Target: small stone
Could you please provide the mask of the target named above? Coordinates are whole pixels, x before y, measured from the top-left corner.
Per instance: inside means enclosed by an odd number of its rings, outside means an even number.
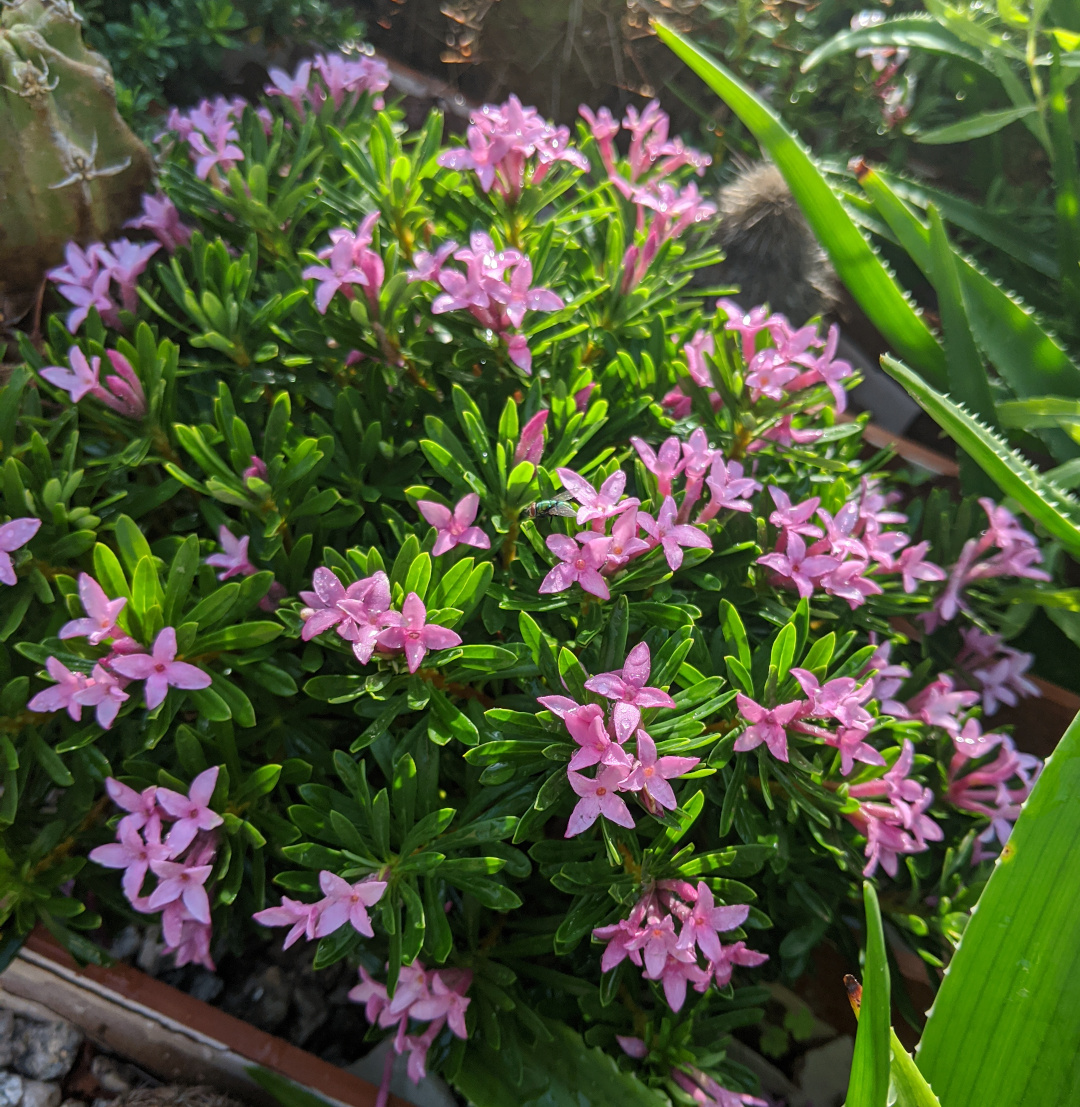
[[[53,1080],[63,1078],[72,1068],[83,1040],[83,1034],[72,1025],[64,1022],[38,1022],[17,1017],[14,1036],[14,1066],[22,1075],[38,1080]]]
[[[125,960],[135,955],[142,944],[142,936],[138,928],[133,925],[128,925],[121,929],[114,940],[110,948],[110,955],[118,960]]]
[[[93,1058],[91,1065],[91,1072],[97,1080],[103,1091],[111,1095],[121,1095],[131,1090],[138,1078],[138,1074],[131,1066],[106,1055],[100,1054]]]
[[[14,1017],[13,1012],[7,1009],[0,1008],[0,1068],[9,1066],[13,1059],[13,1049]]]
[[[23,1092],[20,1107],[59,1107],[62,1097],[61,1089],[59,1083],[36,1080],[23,1080]]]
[[[84,1100],[72,1097],[64,1100],[59,1107],[88,1107]]]
[[[0,1073],[0,1107],[18,1107],[23,1095],[23,1079],[15,1073]]]
[[[225,986],[221,978],[207,971],[202,971],[194,979],[188,989],[188,993],[193,997],[207,1003],[211,1003],[219,997]]]

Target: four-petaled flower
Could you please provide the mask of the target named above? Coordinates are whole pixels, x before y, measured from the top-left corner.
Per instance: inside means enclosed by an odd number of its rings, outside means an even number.
[[[648,512],[639,511],[637,516],[640,527],[653,539],[654,543],[662,546],[667,563],[673,571],[679,569],[684,559],[683,547],[700,548],[712,548],[712,543],[709,537],[695,526],[677,523],[678,509],[673,498],[667,495],[664,500],[655,520]]]
[[[41,520],[33,517],[15,518],[0,526],[0,581],[6,585],[15,585],[17,580],[12,559],[10,555],[23,547],[34,537],[41,525]]]
[[[213,794],[219,773],[218,767],[214,766],[200,773],[192,782],[186,796],[168,788],[158,787],[156,795],[157,802],[175,821],[166,840],[173,856],[177,856],[189,846],[199,832],[211,830],[223,823],[223,817],[208,807]]]
[[[152,711],[163,702],[169,686],[190,690],[200,690],[210,686],[211,678],[209,674],[193,665],[175,660],[177,649],[176,630],[171,627],[164,627],[157,635],[150,654],[141,652],[126,654],[115,658],[111,663],[113,669],[121,675],[133,679],[145,680],[144,695],[147,708]]]
[[[601,815],[613,822],[628,828],[633,828],[635,823],[625,802],[616,792],[627,781],[628,771],[623,767],[607,765],[600,768],[595,778],[591,779],[576,772],[568,772],[568,778],[572,788],[580,798],[570,817],[564,837],[571,837],[581,833],[593,824]]]
[[[320,887],[326,898],[322,903],[319,917],[315,927],[315,937],[320,938],[333,933],[347,923],[364,936],[372,937],[374,933],[367,908],[379,902],[387,886],[385,882],[368,877],[352,885],[329,870],[320,873]]]
[[[410,674],[415,673],[428,650],[444,650],[460,645],[462,640],[458,634],[448,628],[426,623],[426,607],[415,592],[410,592],[403,604],[401,612],[388,612],[382,617],[386,628],[379,633],[377,643],[380,648],[391,650],[404,650]]]
[[[586,689],[615,702],[613,713],[613,721],[618,742],[625,742],[639,725],[641,718],[641,708],[675,708],[675,701],[662,689],[645,686],[651,671],[651,658],[648,644],[642,641],[628,653],[621,673],[607,672],[591,677],[585,682]]]
[[[626,483],[626,473],[619,469],[605,480],[598,491],[586,480],[575,471],[565,468],[556,468],[565,490],[581,505],[575,518],[579,526],[591,521],[600,521],[613,517],[638,506],[640,501],[634,498],[621,499]]]
[[[124,634],[115,621],[127,602],[123,597],[111,601],[96,580],[85,573],[81,573],[78,582],[78,593],[87,617],[69,621],[60,629],[59,639],[85,637],[90,645],[97,645],[109,637],[117,637]]]
[[[602,537],[591,538],[581,545],[569,536],[555,533],[548,536],[546,542],[549,549],[562,560],[547,573],[539,588],[539,593],[557,593],[570,588],[575,581],[580,584],[583,590],[602,599],[610,598],[609,588],[600,571],[605,566],[612,539]]]
[[[417,507],[426,521],[437,529],[437,537],[431,553],[434,557],[440,556],[460,544],[483,549],[490,549],[490,540],[481,528],[473,525],[479,506],[479,496],[475,493],[469,493],[461,499],[453,510],[436,502],[424,500],[417,501]]]
[[[658,757],[655,744],[650,736],[639,728],[636,739],[638,764],[636,774],[641,789],[652,803],[673,811],[676,806],[676,799],[668,780],[681,776],[690,771],[700,762],[700,758],[675,756],[671,755]]]
[[[737,752],[744,752],[755,748],[764,742],[771,753],[780,761],[787,762],[788,756],[786,726],[798,718],[807,705],[801,700],[780,705],[768,710],[739,691],[736,697],[739,713],[750,724],[737,739],[734,747]]]
[[[218,581],[225,581],[234,576],[246,576],[254,574],[258,571],[248,558],[248,547],[251,536],[245,535],[240,538],[235,537],[226,525],[219,527],[218,538],[223,552],[209,556],[205,560],[206,565],[223,569],[218,575]]]

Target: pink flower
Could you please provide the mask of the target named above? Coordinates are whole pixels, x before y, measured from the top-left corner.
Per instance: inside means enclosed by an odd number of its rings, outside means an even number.
[[[925,559],[930,545],[929,541],[924,541],[901,551],[899,558],[899,568],[902,578],[904,592],[909,594],[916,591],[919,581],[940,581],[945,579],[945,571],[939,566]]]
[[[712,356],[715,352],[715,343],[711,333],[703,330],[698,330],[691,339],[684,345],[683,350],[687,363],[688,373],[695,383],[704,388],[711,388],[713,383],[709,369],[704,357],[705,352]]]
[[[767,1101],[746,1093],[735,1092],[723,1087],[699,1069],[691,1068],[688,1073],[674,1068],[671,1074],[676,1083],[695,1100],[699,1107],[767,1107]]]
[[[737,752],[752,750],[764,742],[772,755],[781,761],[788,762],[786,727],[803,713],[807,705],[804,701],[795,701],[780,705],[772,709],[766,709],[739,691],[736,697],[739,713],[750,724],[737,739],[734,748]]]
[[[126,819],[122,820],[117,829],[118,841],[97,847],[88,853],[89,859],[106,868],[125,870],[121,883],[125,896],[133,903],[138,899],[144,880],[152,862],[167,860],[171,855],[169,847],[161,842],[161,820],[155,815],[149,819],[145,827],[145,841],[137,828]]]
[[[385,615],[389,612],[391,595],[389,579],[384,572],[378,571],[373,576],[354,583],[344,590],[345,598],[339,600],[338,607],[348,618],[338,626],[338,634],[352,644],[354,655],[361,664],[368,664],[378,641],[379,636],[386,624]]]
[[[468,1036],[465,1020],[465,1013],[472,1000],[463,994],[468,988],[472,978],[472,972],[465,972],[455,987],[450,987],[437,970],[432,976],[430,996],[413,1003],[409,1011],[410,1017],[420,1020],[438,1020],[445,1019],[452,1032],[459,1038],[464,1039]]]
[[[222,569],[218,576],[218,581],[225,581],[234,576],[249,576],[258,571],[248,558],[247,554],[250,537],[246,535],[241,538],[234,536],[227,526],[223,525],[219,528],[218,537],[223,553],[213,554],[205,559],[205,564]]]
[[[268,478],[268,470],[264,461],[256,455],[250,455],[250,465],[243,471],[242,476],[245,482],[253,478],[261,480],[265,482]]]
[[[315,931],[321,909],[319,904],[308,904],[283,896],[279,906],[267,908],[253,914],[252,918],[263,926],[272,927],[287,926],[291,927],[284,940],[282,948],[287,949],[303,936],[309,941],[315,939]]]
[[[104,730],[110,729],[122,705],[129,697],[123,690],[125,684],[100,664],[95,664],[91,679],[84,689],[75,693],[74,698],[76,702],[85,706],[94,706],[97,724]]]
[[[820,497],[812,497],[797,505],[793,505],[786,492],[774,486],[770,486],[768,490],[776,508],[769,516],[769,522],[781,530],[787,538],[793,535],[803,535],[814,538],[819,538],[823,535],[821,529],[809,521],[819,509]]]
[[[157,807],[156,796],[157,786],[149,786],[140,793],[110,776],[105,782],[106,791],[116,805],[129,812],[121,821],[117,829],[128,823],[136,830],[140,829],[152,818],[160,814]]]
[[[520,328],[526,311],[537,311],[548,312],[560,310],[566,305],[561,298],[548,288],[530,288],[532,277],[532,267],[528,258],[524,258],[513,270],[509,284],[500,281],[489,290],[491,297],[504,305],[505,314],[514,327]]]
[[[575,540],[566,535],[556,533],[548,536],[546,542],[548,548],[562,561],[548,572],[538,589],[541,594],[561,592],[569,588],[576,582],[587,592],[602,599],[611,598],[608,586],[600,572],[605,566],[612,539],[604,537],[590,539],[580,546]]]
[[[941,727],[951,734],[959,733],[961,725],[957,714],[979,701],[978,693],[971,691],[955,691],[953,678],[947,674],[939,674],[938,679],[928,685],[907,703],[911,714],[919,718],[929,726]]]
[[[456,632],[440,626],[426,624],[426,607],[415,592],[410,592],[403,604],[401,613],[388,612],[382,617],[386,628],[378,635],[377,642],[380,648],[391,650],[404,650],[410,674],[416,672],[428,650],[448,649],[460,645],[462,640]]]
[[[710,500],[700,513],[697,520],[699,524],[711,520],[723,509],[745,512],[751,512],[753,505],[747,498],[761,490],[762,485],[754,479],[744,476],[744,466],[736,460],[726,464],[723,456],[717,451],[712,459],[709,475],[705,478],[705,482],[710,491]]]
[[[315,936],[321,938],[333,933],[347,923],[363,936],[372,937],[374,933],[367,909],[380,901],[387,886],[386,882],[368,877],[352,885],[334,873],[325,870],[320,873],[320,886],[326,898],[319,903],[320,913],[315,930]]]
[[[644,1040],[632,1036],[616,1035],[616,1040],[624,1053],[635,1059],[642,1059],[648,1054],[648,1048]]]
[[[107,350],[106,355],[115,372],[105,378],[105,384],[109,387],[100,389],[93,394],[103,403],[123,415],[136,420],[145,418],[147,411],[146,399],[142,384],[129,361],[116,350]]]
[[[581,748],[574,753],[568,768],[575,771],[598,763],[617,764],[628,771],[631,766],[629,759],[612,739],[605,726],[603,709],[594,703],[569,710],[564,717],[565,724],[575,743]]]
[[[575,520],[580,526],[591,521],[601,521],[618,515],[639,505],[639,500],[630,498],[621,499],[626,483],[626,474],[621,469],[614,472],[603,483],[598,491],[586,480],[573,470],[561,467],[556,469],[566,491],[581,505]]]
[[[637,777],[641,782],[641,790],[653,805],[673,811],[676,806],[675,795],[668,781],[681,776],[690,771],[700,762],[699,758],[671,756],[658,757],[655,744],[650,736],[640,728],[637,732],[637,756],[638,760]]]
[[[144,194],[142,201],[143,214],[124,223],[125,228],[150,230],[171,255],[177,248],[188,245],[191,238],[192,230],[181,222],[178,211],[172,200],[163,194],[156,196]]]
[[[346,590],[334,572],[328,568],[321,566],[315,569],[313,576],[313,592],[300,592],[300,598],[306,605],[301,612],[304,624],[301,634],[302,640],[308,641],[330,629],[349,617],[346,611],[339,606],[341,601],[359,594],[362,590],[357,588],[355,583]]]
[[[155,911],[179,900],[196,921],[206,924],[210,922],[210,908],[209,899],[204,885],[213,870],[210,864],[190,866],[185,862],[181,863],[162,860],[150,861],[151,871],[159,877],[159,883],[151,893],[147,902],[148,910]]]
[[[769,315],[766,306],[757,306],[747,313],[735,302],[727,299],[717,300],[717,308],[726,314],[725,330],[737,332],[742,340],[742,354],[744,362],[749,364],[755,353],[756,336],[774,324],[779,317],[774,315]]]
[[[458,243],[454,241],[448,241],[438,248],[434,255],[426,251],[419,251],[414,254],[413,259],[414,268],[406,270],[406,276],[409,281],[437,281],[446,261],[459,247]]]
[[[655,520],[648,512],[638,511],[638,524],[656,543],[662,546],[667,562],[672,571],[678,570],[684,561],[683,547],[712,549],[711,539],[702,531],[691,525],[677,523],[677,509],[674,499],[668,495],[664,500]]]
[[[626,769],[609,765],[601,767],[593,780],[574,772],[567,773],[572,788],[580,798],[570,817],[565,835],[568,838],[581,833],[588,828],[602,815],[613,823],[632,829],[635,824],[628,808],[617,792],[627,779],[628,774]]]
[[[339,291],[343,291],[348,299],[352,298],[351,285],[364,283],[363,275],[355,265],[354,258],[353,240],[347,231],[341,230],[328,253],[329,267],[317,265],[305,268],[301,274],[303,279],[313,279],[320,283],[315,295],[315,305],[320,314],[325,314],[332,298]]]
[[[88,394],[96,395],[102,390],[99,380],[101,359],[97,357],[88,360],[79,347],[73,345],[69,351],[70,370],[57,366],[48,366],[40,370],[41,377],[58,388],[67,392],[73,402],[78,402]]]
[[[646,974],[657,980],[662,973],[670,955],[675,953],[678,942],[678,937],[675,931],[673,918],[669,913],[660,918],[659,914],[647,920],[645,925],[636,936],[628,944],[629,949],[640,950]]]
[[[675,708],[675,703],[669,694],[660,689],[645,686],[651,671],[651,658],[648,644],[642,641],[627,654],[621,674],[612,672],[599,674],[588,679],[585,683],[586,689],[615,702],[612,717],[618,741],[624,743],[640,724],[642,708]]]
[[[546,422],[550,413],[548,409],[543,409],[531,418],[522,429],[514,455],[514,463],[526,461],[538,466],[542,456],[544,445],[544,430]]]
[[[692,953],[677,950],[669,955],[663,970],[659,976],[668,1006],[675,1012],[679,1012],[685,1001],[687,984],[692,982],[695,986],[708,984],[710,976],[699,967]],[[650,979],[658,978],[649,974]]]
[[[156,796],[158,804],[176,821],[171,828],[167,841],[172,856],[177,856],[188,847],[200,831],[210,831],[224,822],[222,816],[209,808],[219,773],[218,767],[214,766],[199,774],[192,782],[187,796],[170,789],[159,787]]]
[[[207,131],[193,130],[188,138],[188,145],[196,163],[195,167],[196,175],[200,180],[205,180],[213,169],[220,166],[223,173],[228,174],[235,166],[237,162],[244,160],[243,150],[234,143],[240,136],[230,120],[219,120],[212,123]]]
[[[612,525],[609,545],[604,570],[605,575],[609,575],[638,556],[649,551],[652,547],[650,543],[640,538],[636,512],[628,511],[617,517]]]
[[[696,943],[708,960],[719,961],[722,955],[718,932],[730,931],[740,927],[749,915],[748,905],[715,906],[711,890],[704,881],[698,881],[697,896],[693,910],[684,921],[677,948],[692,952]]]
[[[490,540],[481,528],[472,525],[479,507],[479,496],[475,493],[469,493],[459,501],[453,511],[441,504],[425,500],[417,501],[417,507],[426,521],[436,528],[438,533],[432,551],[433,556],[440,556],[458,545],[467,545],[483,549],[490,549]]]
[[[145,270],[150,259],[161,247],[160,243],[133,243],[125,238],[120,238],[99,249],[98,256],[111,277],[119,286],[122,306],[126,311],[135,312],[138,304],[137,289],[137,279]]]
[[[108,638],[119,637],[124,633],[116,624],[116,618],[124,609],[127,599],[110,600],[101,585],[84,571],[79,574],[79,598],[86,613],[86,619],[74,619],[60,627],[60,638],[84,638],[93,646]]]
[[[800,362],[809,368],[792,382],[790,387],[793,391],[819,383],[826,383],[834,398],[835,408],[838,413],[846,410],[846,393],[840,381],[852,375],[853,369],[849,362],[835,358],[839,335],[839,328],[833,323],[829,330],[827,340],[823,352],[817,357],[809,356]]]
[[[46,670],[56,684],[38,693],[27,704],[28,710],[35,712],[53,712],[65,709],[74,721],[80,721],[82,707],[75,695],[87,686],[87,677],[82,673],[69,671],[57,658],[51,657],[46,660]]]
[[[863,604],[869,595],[881,594],[882,589],[875,581],[864,576],[869,564],[864,561],[845,561],[820,577],[819,583],[826,593],[844,599],[852,610]]]
[[[190,964],[197,964],[212,972],[216,971],[216,966],[210,955],[211,926],[194,919],[185,918],[181,923],[180,934],[174,947],[164,951],[174,953],[174,963],[177,968]]]
[[[70,242],[66,250],[67,266],[49,272],[50,278],[58,282],[58,290],[74,307],[67,317],[66,326],[71,333],[75,333],[87,317],[91,308],[97,309],[103,320],[109,325],[118,325],[118,309],[109,295],[111,278],[108,269],[100,269],[99,250],[104,248],[99,244],[92,245],[84,255],[76,244]]]
[[[670,496],[673,480],[683,470],[683,464],[680,443],[676,437],[670,436],[661,446],[658,453],[641,438],[631,436],[631,442],[648,471],[657,478],[658,493],[662,496]]]
[[[280,96],[290,101],[302,118],[305,114],[305,103],[308,97],[311,69],[311,60],[303,60],[292,77],[279,68],[269,67],[268,74],[272,83],[265,86],[265,94]]]
[[[144,694],[147,708],[152,711],[163,702],[169,687],[197,690],[209,687],[211,683],[210,675],[193,665],[175,660],[177,646],[175,628],[165,627],[157,635],[151,653],[131,653],[114,659],[111,664],[116,672],[131,679],[145,679]]]
[[[710,963],[710,969],[718,987],[723,988],[730,982],[734,966],[756,967],[769,960],[769,955],[749,949],[742,940],[730,945],[722,946],[722,955],[720,959]]]
[[[373,979],[362,965],[357,969],[362,982],[353,987],[348,994],[348,999],[352,1002],[365,1004],[365,1017],[369,1024],[374,1025],[383,1010],[389,1006],[389,998],[386,986]]]
[[[15,585],[17,580],[12,559],[10,555],[25,546],[37,533],[41,525],[41,520],[33,517],[21,517],[0,525],[0,582],[10,586]]]
[[[808,556],[804,540],[797,533],[791,533],[787,540],[785,552],[774,552],[758,558],[757,563],[772,569],[782,581],[790,582],[796,589],[801,597],[807,598],[813,594],[816,585],[826,574],[835,571],[840,565],[836,558],[824,555],[816,555]]]

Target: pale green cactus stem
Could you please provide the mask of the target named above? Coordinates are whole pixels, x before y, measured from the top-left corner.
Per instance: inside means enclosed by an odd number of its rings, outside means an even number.
[[[37,292],[46,270],[62,263],[65,244],[73,240],[83,245],[116,237],[125,221],[138,212],[141,196],[151,182],[154,166],[149,152],[118,115],[112,71],[105,59],[83,45],[80,18],[68,0],[0,0],[0,181],[0,325],[25,308]]]

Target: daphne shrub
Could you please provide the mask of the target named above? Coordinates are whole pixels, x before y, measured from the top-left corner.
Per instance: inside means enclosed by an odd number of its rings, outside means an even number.
[[[38,922],[86,959],[126,920],[157,926],[177,965],[205,965],[263,943],[310,944],[316,970],[347,958],[374,1037],[391,1032],[414,1077],[434,1067],[476,1101],[541,1070],[555,1048],[575,1059],[559,1080],[593,1079],[643,1102],[755,1103],[751,1076],[724,1055],[724,1034],[762,1023],[763,982],[797,977],[822,939],[857,948],[847,917],[864,874],[880,882],[897,939],[940,967],[1040,767],[985,718],[1034,691],[1025,655],[1008,645],[1011,606],[1050,578],[1038,543],[1002,505],[922,495],[862,444],[861,419],[841,421],[853,370],[836,356],[836,332],[743,308],[692,282],[713,261],[704,157],[674,138],[655,104],[620,120],[587,111],[575,137],[515,101],[478,111],[463,141],[444,144],[438,115],[412,135],[380,101],[386,74],[354,56],[280,73],[263,105],[221,100],[172,114],[159,141],[161,185],[125,241],[70,248],[43,344],[29,342],[0,402],[3,469],[0,909],[8,957]]]

